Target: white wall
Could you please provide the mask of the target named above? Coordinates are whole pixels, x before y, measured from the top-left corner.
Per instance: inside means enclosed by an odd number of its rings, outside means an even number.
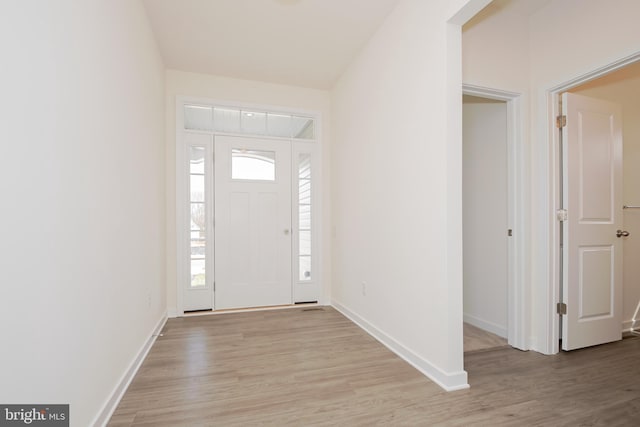
[[[558,85],[581,76],[596,69],[640,51],[640,30],[635,21],[640,11],[640,3],[634,0],[618,0],[607,2],[596,0],[556,0],[530,17],[495,11],[466,25],[463,35],[464,57],[464,82],[529,94],[529,111],[523,111],[525,135],[530,135],[528,155],[531,181],[527,197],[529,201],[530,223],[527,235],[528,244],[531,315],[531,348],[545,353],[552,352],[557,343],[552,338],[558,327],[552,320],[553,301],[558,297],[550,291],[550,283],[557,283],[557,273],[554,269],[558,254],[549,249],[556,230],[552,212],[556,189],[554,171],[549,168],[555,160],[550,137],[550,108],[548,91]],[[528,72],[522,66],[528,62]]]
[[[519,313],[525,324],[515,321],[514,326],[520,336],[519,348],[528,349],[531,341],[531,313],[526,304],[531,304],[531,237],[530,224],[531,220],[530,193],[531,180],[530,163],[531,156],[530,127],[530,100],[529,17],[503,3],[490,4],[463,26],[462,43],[463,82],[467,85],[511,92],[519,95],[519,103],[521,110],[519,123],[513,124],[521,130],[521,140],[513,167],[519,169],[512,171],[517,178],[511,185],[519,185],[515,190],[516,204],[519,208],[514,211],[514,235],[521,239],[518,250],[519,254],[513,262],[522,261],[512,278],[514,287],[522,289],[524,293],[521,297],[524,301],[523,313]],[[520,223],[520,229],[515,226]]]
[[[165,313],[164,237],[164,70],[142,6],[132,0],[61,0],[55,1],[19,0],[3,2],[0,18],[0,50],[3,54],[0,75],[0,192],[3,201],[0,216],[0,335],[3,344],[0,353],[0,401],[4,403],[70,403],[71,425],[87,426],[95,419],[131,363]]]
[[[465,95],[463,103],[463,197],[464,321],[506,338],[508,329],[507,323],[508,269],[507,235],[508,223],[507,189],[507,111],[506,102],[495,101]]]
[[[607,100],[621,104],[623,112],[623,124],[624,158],[623,164],[624,180],[623,204],[640,206],[640,122],[638,118],[640,114],[640,63],[636,63],[621,70],[573,89],[570,91],[595,98]],[[624,239],[623,248],[624,252],[623,293],[623,319],[625,330],[632,327],[640,328],[640,315],[636,311],[640,305],[640,247],[640,210],[635,209],[623,210],[624,229],[631,233],[630,237]]]
[[[333,136],[332,183],[334,232],[332,298],[334,304],[384,340],[445,387],[456,388],[467,384],[462,360],[461,129],[460,32],[444,24],[465,2],[403,0],[341,77],[332,91],[332,126]]]
[[[314,111],[321,113],[322,123],[321,135],[323,171],[322,176],[322,201],[323,205],[322,224],[323,301],[328,303],[330,290],[329,281],[331,276],[330,235],[331,226],[330,213],[331,200],[330,193],[329,169],[331,160],[331,150],[330,127],[331,123],[329,93],[326,91],[224,77],[171,70],[166,70],[166,189],[166,216],[167,252],[166,256],[167,274],[166,290],[167,294],[167,305],[169,313],[175,315],[177,310],[176,233],[176,97],[184,96],[208,99],[223,102],[281,107],[286,109]]]
[[[533,330],[536,340],[532,345],[543,352],[550,352],[558,342],[550,338],[557,330],[557,325],[549,321],[553,316],[550,312],[555,296],[549,293],[548,283],[557,281],[557,275],[553,267],[557,255],[548,251],[555,227],[551,213],[556,185],[554,171],[548,169],[554,162],[555,153],[550,142],[549,111],[550,106],[547,91],[558,85],[579,77],[606,65],[640,51],[640,28],[635,20],[640,12],[640,3],[634,0],[618,0],[607,2],[596,0],[557,0],[532,16],[530,20],[532,109],[532,173],[534,177],[532,189],[533,226],[532,231],[532,283],[537,284],[533,288]]]
[[[529,20],[527,16],[502,9],[496,5],[492,3],[467,22],[463,27],[462,39],[463,59],[463,82],[467,84],[520,93],[525,96],[523,103],[525,103],[529,88],[530,67],[529,54]]]

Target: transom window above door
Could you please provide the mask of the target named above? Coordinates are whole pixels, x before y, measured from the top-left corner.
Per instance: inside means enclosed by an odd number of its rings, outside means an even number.
[[[284,110],[258,106],[242,107],[196,99],[177,99],[176,171],[177,303],[178,312],[284,305],[322,301],[322,283],[320,259],[321,201],[321,117],[316,113]]]
[[[191,130],[221,133],[240,134],[311,140],[316,139],[314,118],[281,113],[267,112],[231,107],[218,107],[204,105],[186,104],[184,108],[184,129]]]

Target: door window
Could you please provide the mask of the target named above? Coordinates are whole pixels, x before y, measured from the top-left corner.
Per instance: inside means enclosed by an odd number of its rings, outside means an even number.
[[[276,153],[273,151],[265,151],[241,149],[232,149],[231,158],[231,175],[232,179],[237,180],[275,181],[276,159]]]
[[[200,288],[206,286],[206,226],[207,222],[205,188],[205,155],[206,149],[202,146],[190,146],[189,177],[190,213],[190,288]]]

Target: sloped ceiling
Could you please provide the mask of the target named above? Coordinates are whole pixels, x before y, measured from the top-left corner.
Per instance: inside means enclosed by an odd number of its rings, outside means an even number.
[[[148,15],[167,68],[195,72],[320,89],[330,89],[349,63],[376,31],[401,0],[142,0]],[[531,15],[554,0],[494,0],[482,13],[497,13],[506,12]]]
[[[545,7],[554,0],[493,0],[493,2],[487,7],[527,16],[534,14],[539,10]]]
[[[142,0],[147,12],[167,68],[320,89],[329,89],[351,61],[395,7],[399,0]]]

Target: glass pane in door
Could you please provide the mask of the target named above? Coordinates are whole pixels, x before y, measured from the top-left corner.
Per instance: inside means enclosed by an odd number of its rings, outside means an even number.
[[[206,226],[207,224],[205,170],[205,147],[201,146],[190,146],[189,185],[190,209],[190,232],[191,236],[190,243],[190,288],[201,288],[206,286]]]
[[[302,282],[311,280],[312,249],[311,214],[311,155],[307,153],[300,153],[298,160],[298,253],[299,275],[298,280]]]
[[[231,168],[232,179],[237,180],[247,180],[270,181],[275,181],[275,176],[276,166],[275,162],[276,158],[276,153],[272,151],[267,151],[240,149],[232,149]]]

